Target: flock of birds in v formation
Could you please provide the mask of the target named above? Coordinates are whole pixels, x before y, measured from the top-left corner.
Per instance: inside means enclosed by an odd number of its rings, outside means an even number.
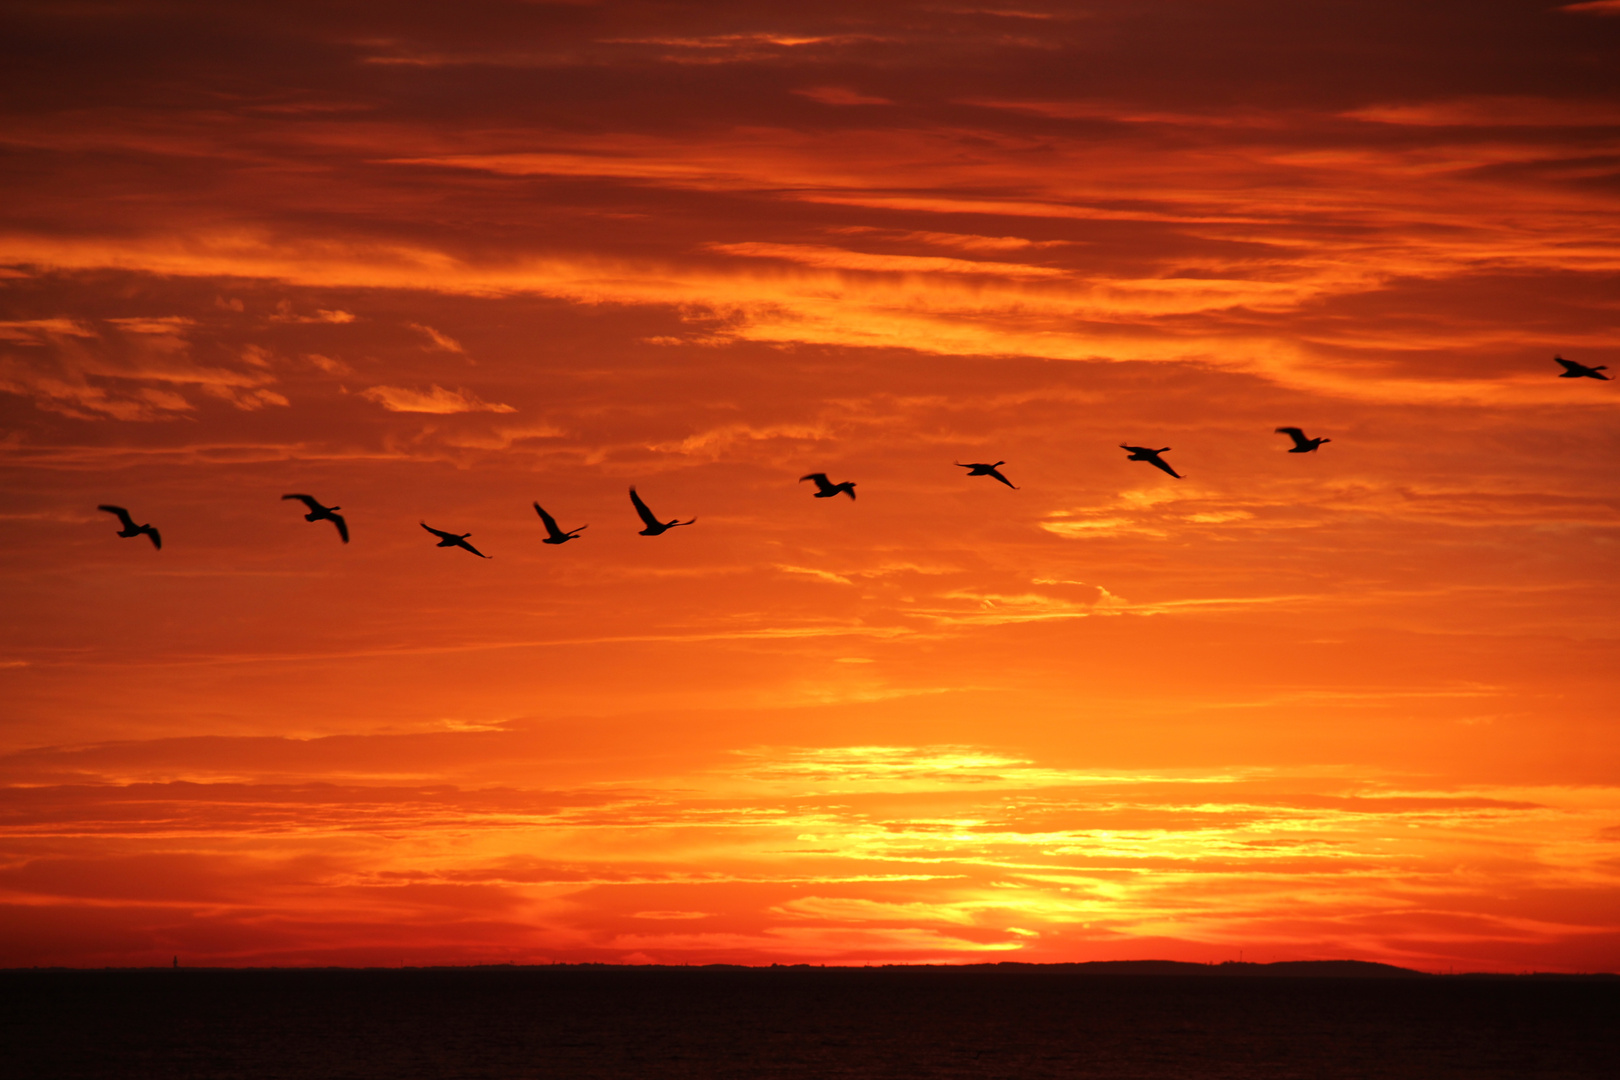
[[[334,524],[342,541],[349,543],[349,532],[345,518],[336,512],[340,506],[325,506],[309,494],[286,494],[282,500],[297,499],[307,507],[306,522],[328,520]],[[693,524],[697,519],[660,521],[632,486],[628,494],[644,527],[638,535],[656,536],[676,527]],[[162,542],[160,531],[150,524],[137,525],[126,508],[103,503],[98,509],[116,515],[123,526],[118,536],[128,538],[146,535],[155,547],[161,550]],[[829,498],[843,494],[855,500],[855,481],[834,484],[825,473],[816,472],[801,477],[800,481],[813,481],[816,487],[813,498]],[[537,501],[533,505],[548,534],[541,542],[556,546],[577,538],[586,525],[565,531]],[[1127,460],[1145,462],[1178,479],[1183,478],[1160,455],[1172,449],[1167,447],[1157,449],[1120,444],[1128,453]],[[467,541],[471,533],[458,534],[434,528],[422,522],[421,527],[438,538],[438,547],[459,547],[481,558],[489,558]],[[1607,365],[1588,366],[1556,356],[1554,360],[1565,368],[1560,378],[1591,378],[1609,382],[1609,377],[1601,374]],[[1278,433],[1288,435],[1294,443],[1288,453],[1315,452],[1328,438],[1307,438],[1301,428],[1286,426],[1274,429]],[[992,463],[954,463],[969,470],[967,476],[988,476],[1013,489],[1018,489],[999,470],[1004,461]]]

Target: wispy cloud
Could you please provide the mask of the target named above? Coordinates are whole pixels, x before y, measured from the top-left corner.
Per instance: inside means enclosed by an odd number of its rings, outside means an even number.
[[[103,332],[71,319],[59,318],[10,322],[0,327],[0,333],[22,347],[0,356],[0,390],[29,398],[40,408],[78,418],[149,421],[173,418],[194,411],[197,404],[182,392],[191,389],[245,411],[289,404],[287,397],[267,387],[278,381],[262,350],[251,345],[236,353],[240,366],[197,362],[189,337],[197,321],[185,315],[107,318]]]
[[[738,256],[782,259],[811,266],[878,272],[970,274],[997,275],[1014,278],[1066,277],[1066,271],[1056,268],[986,261],[977,261],[929,256],[891,255],[861,252],[817,245],[798,245],[747,242],[730,244],[708,244],[709,249]]]
[[[459,342],[432,327],[416,323],[408,323],[409,327],[426,335],[432,343],[432,347],[442,351],[450,352],[465,355],[465,350]]]
[[[513,406],[485,401],[471,391],[463,389],[447,390],[435,384],[426,390],[380,385],[360,391],[360,395],[381,405],[386,409],[393,412],[448,414],[476,412],[510,413],[517,411]]]
[[[354,322],[356,317],[353,313],[337,309],[317,309],[311,314],[301,314],[294,311],[290,302],[285,300],[278,303],[276,311],[271,317],[271,322],[318,324],[335,324],[340,325]]]
[[[1620,0],[1585,0],[1585,2],[1563,5],[1558,9],[1562,11],[1580,14],[1605,15],[1620,15]]]
[[[1607,100],[1501,96],[1464,98],[1442,101],[1368,106],[1346,112],[1344,116],[1381,123],[1425,127],[1459,126],[1464,127],[1620,127],[1620,106]]]
[[[268,784],[250,773],[275,768],[282,751],[267,745],[237,758],[250,774],[236,781],[126,781],[72,789],[35,784],[6,793],[11,855],[0,882],[14,903],[94,902],[105,912],[136,912],[157,899],[213,928],[214,944],[188,943],[196,957],[318,956],[341,940],[317,935],[296,946],[316,953],[261,952],[250,926],[217,923],[219,905],[253,912],[292,902],[308,888],[342,887],[341,909],[391,940],[394,928],[450,925],[485,910],[506,912],[500,935],[532,957],[580,959],[808,955],[843,961],[957,958],[988,950],[1050,959],[1078,935],[1098,944],[1155,936],[1214,953],[1237,941],[1264,940],[1284,957],[1308,955],[1328,939],[1360,954],[1423,967],[1577,943],[1600,927],[1588,919],[1551,916],[1534,898],[1502,907],[1491,882],[1454,874],[1451,863],[1488,849],[1510,861],[1497,872],[1537,880],[1536,897],[1589,890],[1609,880],[1588,858],[1617,802],[1613,789],[1400,786],[1343,774],[1062,769],[978,745],[765,747],[748,750],[710,776],[559,790],[334,783]],[[446,733],[417,752],[467,762],[456,743],[495,738],[520,755],[535,752],[510,731]],[[103,769],[172,770],[152,749],[126,744],[97,751]],[[471,892],[374,905],[370,890],[445,884],[482,887]],[[141,957],[160,943],[138,929],[112,957]],[[623,906],[652,884],[675,903],[665,907]],[[1276,923],[1280,897],[1315,889],[1313,904],[1288,906],[1285,929]],[[711,852],[704,873],[689,873],[684,863],[691,843]],[[474,939],[410,953],[418,957],[463,954]],[[33,755],[33,768],[62,768],[72,752]],[[703,923],[702,930],[651,931],[646,923]],[[336,741],[312,748],[319,754],[353,755]],[[53,955],[45,944],[16,956],[44,961]],[[302,855],[286,856],[277,845],[296,837]],[[567,898],[567,917],[546,898]]]
[[[794,90],[794,93],[820,103],[835,106],[888,105],[893,104],[892,100],[872,95],[865,95],[848,87],[828,86]]]

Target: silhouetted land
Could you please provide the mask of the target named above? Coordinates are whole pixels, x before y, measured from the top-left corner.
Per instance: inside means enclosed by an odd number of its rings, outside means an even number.
[[[1262,1078],[1611,1078],[1620,1075],[1620,980],[1612,977],[1443,977],[1354,962],[1205,966],[1146,961],[1082,965],[982,965],[958,968],[510,967],[413,969],[210,969],[0,971],[0,1041],[9,1075],[66,1079],[95,1077],[477,1080],[545,1078],[1107,1078],[1111,1080]]]

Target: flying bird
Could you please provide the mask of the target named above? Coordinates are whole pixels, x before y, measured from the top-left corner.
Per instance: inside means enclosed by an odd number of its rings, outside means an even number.
[[[1286,452],[1293,453],[1315,452],[1321,444],[1332,441],[1328,438],[1322,437],[1308,439],[1299,427],[1276,427],[1275,432],[1289,435],[1295,445]]]
[[[122,507],[111,505],[98,505],[99,510],[117,515],[123,527],[117,535],[124,538],[131,538],[145,534],[149,538],[156,549],[161,549],[162,543],[158,529],[149,524],[136,525],[127,510]]]
[[[308,494],[288,494],[282,496],[282,500],[295,499],[302,501],[310,512],[304,516],[307,522],[314,522],[320,520],[329,520],[333,522],[343,542],[349,543],[349,535],[345,519],[334,511],[339,510],[339,506],[325,507]]]
[[[800,482],[807,480],[814,481],[817,489],[813,497],[818,498],[830,498],[842,493],[848,495],[852,500],[856,498],[854,490],[855,482],[848,481],[835,485],[831,483],[825,473],[812,473],[801,477]]]
[[[969,469],[968,476],[989,476],[1016,490],[1017,486],[1012,484],[998,471],[998,466],[1005,463],[1003,460],[992,464],[978,463],[971,463],[967,464],[956,462],[957,466]]]
[[[684,522],[674,519],[661,523],[637,493],[633,485],[629,490],[630,497],[640,518],[646,527],[638,535],[649,536],[657,536],[671,528],[695,523],[695,518]]]
[[[1128,460],[1146,462],[1176,478],[1183,478],[1170,465],[1161,459],[1159,455],[1170,450],[1169,447],[1154,449],[1120,444],[1120,447],[1131,452],[1128,456]]]
[[[1564,371],[1557,377],[1566,378],[1588,377],[1604,381],[1610,381],[1610,377],[1599,373],[1607,369],[1607,365],[1588,366],[1556,356],[1554,360],[1564,367]]]
[[[546,544],[559,545],[576,538],[578,533],[589,525],[584,525],[569,531],[560,530],[555,519],[544,510],[538,503],[534,501],[533,506],[546,528],[548,535],[542,542]]]
[[[492,558],[485,555],[468,542],[466,538],[472,534],[456,534],[432,528],[422,521],[421,526],[426,530],[440,538],[438,547],[460,547],[482,558]]]

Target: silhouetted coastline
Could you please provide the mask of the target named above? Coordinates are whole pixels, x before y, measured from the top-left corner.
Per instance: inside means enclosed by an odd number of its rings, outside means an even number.
[[[1100,976],[1355,978],[1620,980],[1620,972],[1512,972],[1466,971],[1429,972],[1378,962],[1338,959],[1326,960],[1258,962],[1226,961],[1207,963],[1165,960],[1121,960],[1047,963],[1014,961],[955,964],[843,964],[777,963],[754,965],[722,963],[690,964],[645,964],[592,961],[572,962],[362,966],[188,965],[82,968],[55,966],[0,968],[0,974],[39,971],[62,972],[151,972],[172,970],[249,972],[340,971],[555,971],[572,969],[630,971],[858,971],[1013,972]]]

